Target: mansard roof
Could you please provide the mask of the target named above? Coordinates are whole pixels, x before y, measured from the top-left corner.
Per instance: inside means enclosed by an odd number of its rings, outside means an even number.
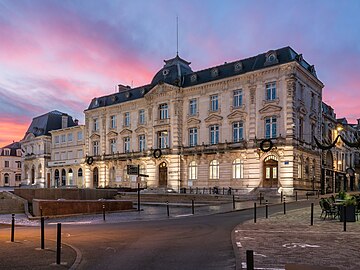
[[[0,156],[5,156],[4,153],[4,149],[9,149],[10,151],[10,156],[17,156],[17,150],[21,148],[20,143],[18,142],[14,142],[1,148],[0,149]]]
[[[43,135],[50,135],[49,131],[59,129],[63,128],[62,127],[62,116],[68,116],[67,127],[75,126],[76,124],[71,116],[69,116],[65,113],[60,112],[60,111],[55,110],[36,117],[34,117],[24,137],[25,138],[28,134],[32,133],[35,137]]]
[[[104,107],[129,101],[141,98],[154,87],[159,84],[165,83],[184,88],[222,79],[262,69],[295,61],[308,71],[311,75],[317,79],[315,68],[303,59],[302,55],[295,52],[290,46],[275,50],[271,50],[266,53],[259,54],[259,55],[244,59],[194,72],[190,67],[190,63],[176,55],[176,57],[168,60],[164,60],[165,64],[155,75],[150,84],[142,86],[136,88],[124,87],[117,93],[93,99],[89,105],[88,110],[95,109],[99,107]]]

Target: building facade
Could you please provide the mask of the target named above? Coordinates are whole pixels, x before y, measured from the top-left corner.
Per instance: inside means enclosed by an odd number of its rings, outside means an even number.
[[[167,187],[178,191],[183,187],[229,187],[250,190],[258,188],[274,188],[291,194],[295,189],[320,189],[321,175],[321,151],[315,146],[314,137],[321,137],[321,110],[323,85],[316,75],[315,69],[290,47],[285,47],[245,59],[199,71],[192,71],[189,63],[178,56],[165,62],[164,66],[154,77],[150,84],[135,88],[120,85],[117,93],[93,99],[85,113],[85,175],[90,187],[107,186],[136,187],[136,176],[127,175],[127,165],[138,165],[142,173],[150,176],[141,180],[141,185],[149,187]]]
[[[82,188],[86,187],[86,183],[83,174],[85,160],[84,155],[84,124],[51,131],[50,132],[52,140],[51,147],[51,161],[48,162],[48,168],[51,169],[51,187],[65,187],[65,186]]]
[[[20,141],[23,152],[22,167],[22,185],[29,185],[37,187],[51,187],[51,171],[48,167],[48,163],[51,158],[51,145],[52,141],[50,131],[53,130],[64,128],[77,125],[72,118],[66,114],[58,111],[53,111],[34,118],[25,135],[23,140]]]
[[[0,187],[16,187],[21,185],[21,156],[22,156],[21,152],[20,143],[18,142],[14,142],[6,146],[0,148]]]

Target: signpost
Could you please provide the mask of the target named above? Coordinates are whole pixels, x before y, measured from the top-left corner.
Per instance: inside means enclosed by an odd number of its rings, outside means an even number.
[[[130,175],[137,175],[137,179],[138,195],[138,211],[140,211],[140,189],[141,177],[149,177],[149,175],[143,174],[140,173],[140,166],[138,165],[127,165],[127,174]]]

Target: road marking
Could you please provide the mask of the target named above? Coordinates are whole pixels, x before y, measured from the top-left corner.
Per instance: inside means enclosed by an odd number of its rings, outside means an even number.
[[[270,231],[272,230],[235,230],[235,233],[249,232],[264,233],[268,234],[269,233],[294,233],[294,231],[286,230]],[[320,234],[329,235],[330,232],[332,235],[337,234],[343,234],[342,232],[330,231],[325,232],[309,231],[296,231],[297,234],[310,234],[308,233],[315,234]],[[350,234],[357,235],[358,235],[358,232],[350,232],[346,234],[348,235]]]
[[[69,225],[78,224],[90,224],[93,222],[89,221],[82,221],[84,222],[79,221],[77,222],[62,222],[61,224]],[[58,223],[47,223],[50,225],[55,225]]]
[[[270,268],[256,267],[253,269],[260,270],[286,270],[283,268],[272,268],[274,267]],[[246,262],[242,262],[242,268],[245,269],[247,268]]]
[[[288,243],[281,246],[284,246],[282,247],[290,248],[294,248],[299,247],[304,248],[309,247],[314,248],[321,247],[317,245],[311,245],[303,243]]]
[[[182,217],[191,216],[194,214],[184,214],[180,215],[176,215],[173,217],[177,218],[175,217]]]
[[[111,250],[115,253],[116,253],[116,249],[112,247],[108,247],[104,250],[108,251],[106,250]]]
[[[254,251],[254,256],[268,257],[266,255],[255,252]]]
[[[241,248],[242,246],[241,242],[240,241],[236,242],[237,246],[237,247]]]

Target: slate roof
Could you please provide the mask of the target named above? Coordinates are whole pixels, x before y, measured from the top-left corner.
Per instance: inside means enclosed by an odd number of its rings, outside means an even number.
[[[4,153],[4,149],[10,149],[10,156],[17,156],[17,153],[16,153],[18,149],[21,149],[20,143],[18,142],[14,142],[1,148],[0,149],[0,156],[5,156]]]
[[[36,136],[34,137],[45,135],[50,135],[49,131],[59,129],[63,128],[62,127],[62,116],[68,116],[68,127],[74,126],[76,125],[71,116],[69,116],[65,113],[60,112],[60,111],[55,110],[50,112],[49,112],[40,116],[35,117],[32,121],[24,137],[24,138],[30,133],[34,134]]]
[[[260,54],[256,56],[236,61],[194,72],[190,67],[191,63],[181,59],[178,55],[174,58],[164,61],[165,65],[161,70],[157,72],[150,84],[134,88],[128,88],[117,93],[93,99],[90,104],[87,110],[95,109],[99,107],[103,107],[134,100],[142,97],[158,84],[164,83],[185,88],[238,75],[274,66],[296,61],[303,67],[308,70],[311,75],[317,79],[315,68],[303,59],[302,55],[295,52],[290,46]],[[268,62],[268,54],[275,53],[277,59],[272,62]]]

